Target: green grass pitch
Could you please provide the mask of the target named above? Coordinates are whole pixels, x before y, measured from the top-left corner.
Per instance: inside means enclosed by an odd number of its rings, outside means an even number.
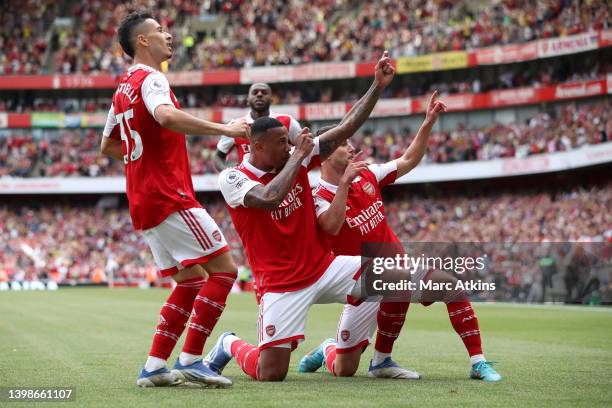
[[[469,380],[467,356],[462,344],[452,329],[442,304],[427,308],[412,304],[402,335],[395,347],[394,357],[401,364],[419,371],[425,377],[420,381],[374,380],[365,376],[372,350],[367,349],[356,378],[332,378],[328,373],[298,374],[295,369],[301,356],[325,338],[334,335],[341,305],[316,305],[310,312],[305,342],[294,352],[289,375],[285,383],[258,383],[245,376],[232,361],[224,373],[235,381],[233,388],[220,390],[185,388],[141,389],[135,386],[136,376],[146,357],[159,311],[168,292],[164,290],[61,289],[56,292],[0,292],[0,387],[14,386],[43,387],[76,386],[76,402],[45,403],[41,406],[186,407],[340,407],[345,408],[415,406],[503,407],[548,406],[609,406],[612,402],[612,309],[551,306],[475,305],[481,328],[486,356],[500,363],[496,367],[504,377],[501,383],[491,384]],[[222,331],[233,330],[250,342],[256,339],[256,305],[252,294],[232,295],[206,350],[211,346]],[[24,403],[0,402],[0,406],[28,406]]]

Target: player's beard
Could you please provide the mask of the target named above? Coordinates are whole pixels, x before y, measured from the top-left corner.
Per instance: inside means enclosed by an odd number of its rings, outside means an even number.
[[[285,159],[282,162],[276,169],[277,174],[282,170],[288,161],[290,157],[290,155],[287,155]]]

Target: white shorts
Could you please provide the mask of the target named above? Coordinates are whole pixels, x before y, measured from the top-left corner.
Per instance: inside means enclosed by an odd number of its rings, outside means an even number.
[[[368,301],[356,306],[348,304],[344,306],[339,322],[336,335],[337,346],[336,349],[338,353],[349,353],[358,349],[362,349],[370,343],[377,326],[377,316],[380,305],[380,301]],[[429,271],[420,269],[410,278],[414,282],[424,281],[428,279]],[[419,302],[422,292],[418,289],[411,293],[411,300],[415,302]]]
[[[362,349],[369,344],[372,337],[377,326],[377,316],[380,305],[380,301],[368,301],[357,306],[346,304],[343,309],[338,325],[336,336],[337,343],[336,347],[337,353],[349,353],[358,349]]]
[[[181,210],[171,214],[160,224],[152,228],[142,231],[143,238],[150,248],[157,266],[162,277],[174,275],[180,270],[196,264],[202,264],[223,253],[229,251],[229,247],[220,229],[204,208],[192,208],[187,210]]]
[[[264,294],[260,299],[258,325],[258,345],[260,349],[289,344],[293,350],[304,338],[308,310],[312,304],[341,303],[346,303],[360,297],[361,289],[359,280],[361,273],[361,256],[337,256],[318,281],[301,290],[281,293],[269,292]]]

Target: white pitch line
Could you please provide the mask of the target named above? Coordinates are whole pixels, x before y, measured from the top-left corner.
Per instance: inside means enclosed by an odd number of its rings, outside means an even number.
[[[536,304],[532,303],[521,303],[499,302],[473,302],[471,303],[477,307],[485,306],[490,307],[502,307],[525,308],[548,310],[563,311],[597,312],[606,313],[612,313],[612,307],[608,306],[567,305],[555,303]]]

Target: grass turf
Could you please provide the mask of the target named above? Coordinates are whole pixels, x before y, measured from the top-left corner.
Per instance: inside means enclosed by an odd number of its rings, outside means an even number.
[[[184,388],[142,389],[135,387],[135,379],[148,351],[159,309],[168,293],[164,290],[94,289],[61,289],[56,292],[0,292],[0,386],[49,387],[76,386],[76,403],[43,403],[45,407],[60,406],[175,407],[311,407],[462,406],[608,406],[612,400],[612,310],[555,306],[475,305],[487,357],[500,363],[496,368],[505,377],[501,383],[491,384],[469,380],[467,356],[462,344],[449,323],[445,308],[440,304],[427,308],[412,304],[406,325],[394,351],[394,358],[401,364],[419,371],[425,377],[419,381],[375,380],[365,377],[371,351],[367,349],[356,378],[333,378],[326,372],[299,375],[295,370],[300,357],[327,337],[333,336],[341,305],[315,305],[310,312],[305,342],[293,354],[289,377],[284,383],[257,383],[242,373],[233,361],[223,373],[234,380],[234,388],[221,390]],[[225,312],[207,345],[206,352],[222,331],[233,330],[248,341],[255,341],[257,310],[253,295],[231,295]],[[27,406],[25,402],[13,406]]]

